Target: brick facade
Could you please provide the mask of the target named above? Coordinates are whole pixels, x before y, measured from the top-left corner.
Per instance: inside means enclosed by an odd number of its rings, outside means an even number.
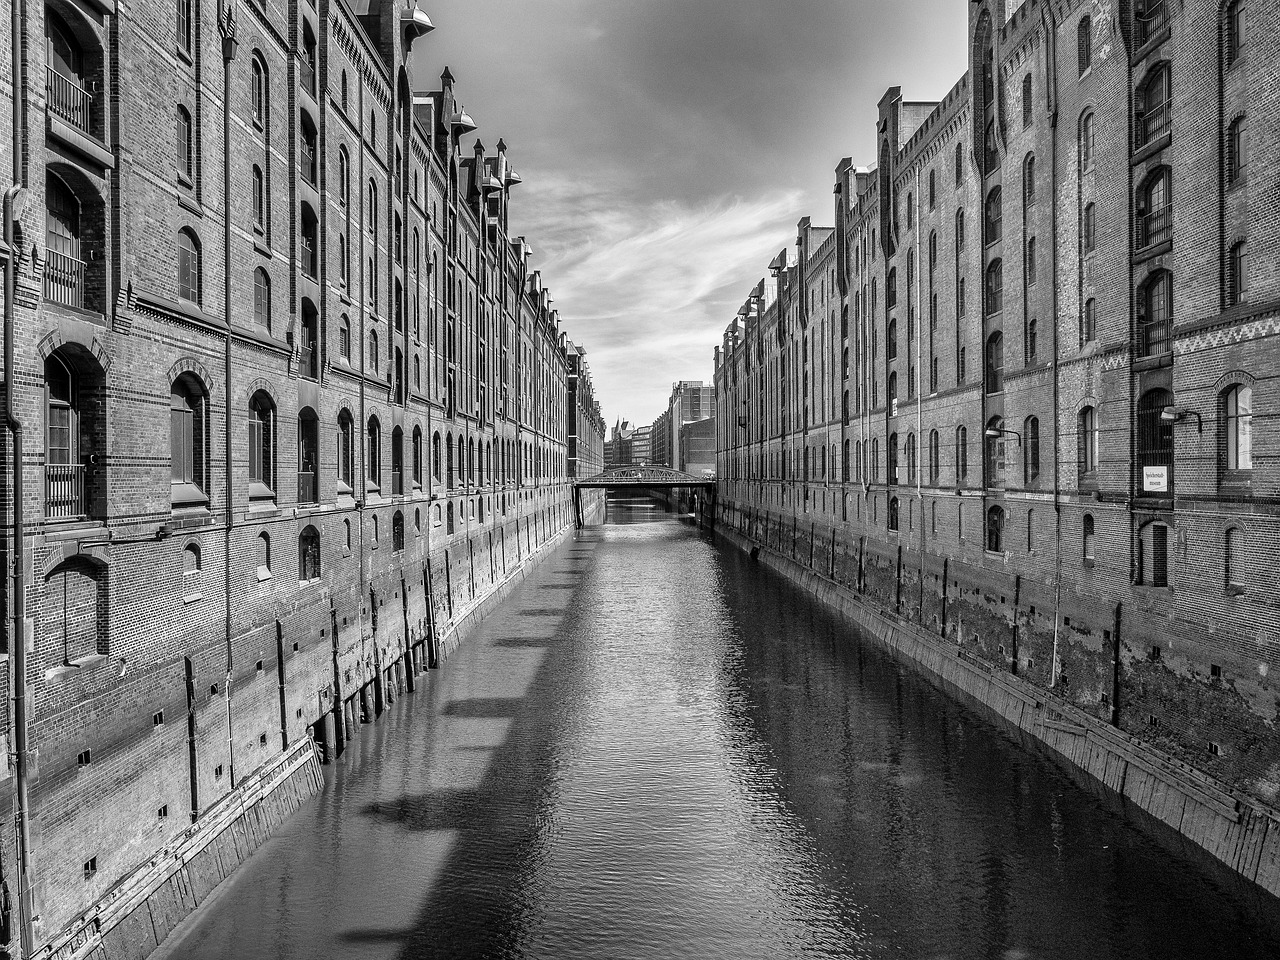
[[[1062,699],[1264,805],[1280,804],[1280,739],[1276,735],[1280,587],[1272,571],[1280,529],[1272,372],[1280,345],[1280,287],[1277,276],[1276,93],[1269,79],[1280,42],[1280,8],[1253,0],[1026,2],[1016,7],[988,0],[970,4],[970,69],[939,103],[915,103],[892,87],[879,103],[875,165],[837,167],[833,231],[800,220],[796,246],[780,253],[741,308],[716,353],[719,518]],[[1235,135],[1246,118],[1243,154]]]
[[[23,7],[21,65],[0,50],[0,110],[8,130],[20,102],[15,171],[2,180],[25,187],[13,209],[14,243],[0,250],[14,277],[11,394],[26,442],[20,488],[10,467],[12,434],[3,439],[6,564],[13,561],[15,491],[23,495],[31,835],[36,943],[48,939],[245,778],[300,738],[313,735],[332,758],[357,723],[372,719],[438,657],[438,644],[503,578],[571,523],[568,407],[591,428],[574,455],[602,462],[603,427],[579,350],[568,342],[525,241],[507,234],[510,191],[520,183],[500,139],[492,151],[461,139],[474,128],[447,69],[436,89],[418,90],[406,60],[431,24],[410,2],[256,1],[234,5],[150,1],[124,8],[102,0],[56,0]],[[16,893],[11,822],[5,822],[0,880]],[[5,581],[5,651],[15,645],[14,580]],[[8,768],[0,787],[9,803],[17,777]],[[10,656],[0,662],[0,683],[11,689]]]

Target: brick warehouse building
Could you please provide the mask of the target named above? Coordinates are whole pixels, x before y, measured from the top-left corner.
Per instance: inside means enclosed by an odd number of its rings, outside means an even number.
[[[1280,587],[1274,571],[1280,534],[1280,441],[1274,373],[1280,348],[1278,93],[1271,77],[1280,58],[1280,7],[1259,0],[981,1],[969,4],[969,70],[940,102],[911,102],[892,87],[879,102],[875,166],[838,165],[834,230],[800,221],[795,251],[784,250],[746,300],[716,351],[719,523],[861,595],[892,624],[914,623],[995,678],[1017,676],[1016,693],[1046,720],[1035,735],[1091,770],[1079,744],[1107,741],[1178,784],[1179,798],[1201,789],[1227,837],[1266,833],[1280,816],[1280,698],[1269,672],[1280,666]],[[1216,848],[1180,801],[1153,813],[1262,884],[1263,868],[1235,849]],[[1120,777],[1095,769],[1096,776],[1151,811],[1154,801]],[[1264,886],[1280,893],[1274,863]]]
[[[54,0],[5,7],[16,41],[2,53],[0,112],[13,141],[6,197],[6,394],[13,407],[4,447],[6,654],[0,666],[11,755],[25,733],[27,749],[0,782],[19,814],[0,827],[6,930],[19,930],[23,856],[14,857],[13,823],[26,824],[32,942],[49,943],[116,883],[288,748],[314,736],[328,756],[437,658],[437,646],[513,572],[570,524],[566,424],[571,369],[579,397],[592,397],[588,371],[568,344],[525,240],[507,234],[509,190],[520,182],[499,139],[494,152],[460,142],[474,127],[445,69],[438,89],[420,93],[406,69],[410,49],[432,24],[413,3],[321,0],[116,5],[110,0]],[[578,458],[603,461],[603,423],[594,409],[593,431],[578,437]],[[11,469],[15,426],[23,438],[21,471]],[[15,502],[22,507],[22,537],[15,542]],[[24,683],[11,668],[21,647]]]

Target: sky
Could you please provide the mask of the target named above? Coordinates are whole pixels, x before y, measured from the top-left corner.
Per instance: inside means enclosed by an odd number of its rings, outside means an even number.
[[[907,100],[936,100],[949,90],[964,71],[967,0],[419,0],[437,29],[416,43],[412,72],[418,89],[433,91],[446,64],[455,76],[455,92],[479,126],[475,134],[491,154],[500,137],[524,183],[512,189],[510,229],[527,238],[569,338],[584,348],[606,420],[648,424],[665,409],[674,380],[712,380],[715,345],[774,254],[794,244],[797,220],[809,215],[817,226],[832,224],[834,168],[845,155],[861,166],[874,161],[876,105],[887,88],[898,84]]]

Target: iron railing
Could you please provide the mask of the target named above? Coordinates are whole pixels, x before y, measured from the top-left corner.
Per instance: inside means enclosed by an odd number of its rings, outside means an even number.
[[[303,503],[318,503],[318,487],[316,474],[312,472],[298,472],[298,502]]]
[[[85,263],[77,258],[46,248],[46,261],[44,275],[44,298],[50,301],[77,308],[84,308],[85,281]]]
[[[1136,46],[1140,47],[1167,27],[1169,23],[1169,14],[1167,6],[1162,0],[1156,2],[1149,2],[1143,12],[1136,14],[1135,21]]]
[[[1138,224],[1137,247],[1141,249],[1164,242],[1170,239],[1172,222],[1171,210],[1170,206],[1163,206],[1139,217]]]
[[[318,379],[318,352],[313,345],[303,345],[300,351],[299,369],[300,375],[304,378],[314,380]]]
[[[64,519],[80,517],[87,514],[85,477],[87,472],[83,464],[46,464],[45,470],[46,488],[46,518],[51,519]]]
[[[1144,113],[1139,124],[1139,137],[1138,148],[1151,143],[1170,132],[1172,110],[1168,100],[1147,109]]]
[[[1172,322],[1170,317],[1152,322],[1143,322],[1138,327],[1140,356],[1145,357],[1156,356],[1171,352],[1172,334]]]
[[[74,127],[86,133],[91,133],[93,94],[74,79],[66,77],[51,67],[47,67],[47,107],[49,111]]]

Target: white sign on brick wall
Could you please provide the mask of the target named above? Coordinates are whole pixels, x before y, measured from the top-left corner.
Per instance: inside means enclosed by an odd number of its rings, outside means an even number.
[[[1143,466],[1143,492],[1168,492],[1168,478],[1169,468],[1165,466]]]

